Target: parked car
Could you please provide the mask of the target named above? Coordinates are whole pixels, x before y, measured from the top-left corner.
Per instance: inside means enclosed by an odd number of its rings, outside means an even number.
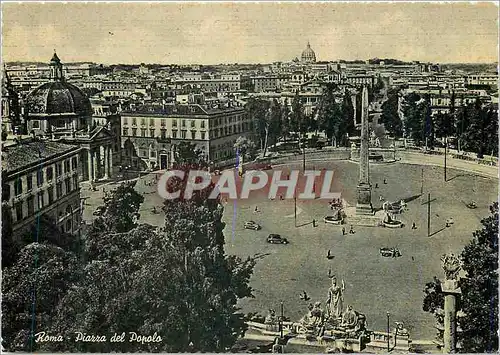
[[[398,257],[403,256],[398,248],[389,248],[385,247],[387,248],[380,248],[380,252],[381,256],[386,257]]]
[[[269,234],[269,236],[267,238],[267,243],[276,244],[287,244],[289,243],[287,239],[280,236],[281,235],[275,234]]]
[[[253,221],[247,221],[249,222],[245,222],[244,227],[245,229],[260,230],[261,228],[261,226],[255,222]]]
[[[94,216],[101,216],[103,215],[105,211],[105,207],[103,206],[99,206],[93,213]]]

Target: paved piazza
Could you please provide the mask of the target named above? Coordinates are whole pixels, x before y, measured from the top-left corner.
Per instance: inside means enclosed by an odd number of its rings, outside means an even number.
[[[480,225],[480,220],[489,213],[488,207],[497,197],[498,180],[474,176],[466,172],[448,169],[448,182],[443,182],[443,167],[424,166],[424,200],[431,192],[431,238],[427,237],[427,207],[421,197],[413,199],[400,219],[407,225],[402,229],[393,229],[369,227],[354,227],[356,233],[342,236],[341,227],[323,224],[322,218],[330,211],[326,200],[298,201],[298,228],[294,223],[294,200],[269,200],[264,195],[254,196],[249,200],[228,201],[225,207],[226,237],[226,252],[244,257],[259,254],[263,255],[258,261],[251,284],[255,289],[255,298],[241,302],[243,312],[259,312],[265,315],[269,308],[279,309],[279,301],[284,300],[285,315],[296,321],[305,314],[309,302],[321,301],[324,306],[329,285],[328,270],[345,280],[345,303],[353,305],[354,309],[366,314],[369,328],[383,331],[386,326],[386,311],[391,312],[391,323],[402,320],[414,339],[431,339],[435,335],[433,316],[422,311],[423,286],[435,275],[441,277],[440,256],[448,252],[460,253],[472,234]],[[414,197],[420,195],[422,166],[406,164],[370,164],[371,184],[378,183],[379,188],[371,190],[374,208],[380,207],[379,195],[391,201]],[[332,192],[340,192],[350,205],[355,202],[358,164],[347,161],[332,162],[308,162],[307,169],[331,169],[335,171]],[[137,189],[146,194],[141,213],[142,223],[163,224],[163,215],[151,213],[153,206],[161,206],[162,202],[155,190],[155,186],[146,186],[144,182],[152,180],[150,174],[139,181]],[[92,213],[101,202],[102,185],[96,193],[84,188],[81,195],[89,196],[83,218],[92,219]],[[268,245],[265,240],[268,233],[278,233],[289,239],[290,245]],[[403,255],[399,258],[385,258],[379,255],[379,247],[398,247]],[[262,225],[262,231],[243,230],[244,221],[253,220]],[[469,210],[464,204],[475,199],[479,208]],[[311,301],[303,301],[298,297],[304,290],[311,297]],[[445,220],[454,217],[455,224],[445,229]],[[301,161],[280,168],[301,168]],[[334,257],[331,261],[325,258],[329,249]],[[319,225],[314,229],[311,222],[315,218]],[[412,221],[416,223],[417,229],[411,230]],[[107,184],[104,188],[109,189],[114,185]],[[259,207],[260,212],[254,212],[255,206]],[[385,177],[387,184],[382,184]]]

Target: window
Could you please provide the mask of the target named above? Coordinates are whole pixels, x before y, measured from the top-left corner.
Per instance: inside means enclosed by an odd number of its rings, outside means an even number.
[[[146,129],[145,128],[141,128],[141,135],[142,137],[146,137]]]
[[[205,122],[203,119],[201,122],[201,128],[205,128]]]
[[[166,126],[166,120],[165,119],[161,119],[161,126],[164,127]]]
[[[17,196],[21,194],[22,192],[22,179],[20,178],[18,178],[14,183],[15,196]]]
[[[141,126],[145,126],[146,125],[146,121],[143,117],[141,120]]]
[[[191,131],[191,139],[193,139],[194,140],[196,135],[196,131]]]
[[[150,126],[154,126],[155,124],[154,123],[154,119],[152,118],[149,119],[149,124]]]
[[[191,128],[197,127],[196,126],[195,120],[191,120]]]
[[[32,128],[34,129],[38,129],[40,128],[40,124],[38,120],[34,120],[33,122],[32,120]]]
[[[56,185],[56,198],[58,199],[63,196],[62,189],[62,183],[60,182],[59,181]]]
[[[132,125],[135,126],[137,125],[137,120],[134,116],[134,118],[132,118]]]
[[[123,136],[127,136],[128,134],[128,128],[123,128],[123,133],[122,134]]]
[[[56,164],[56,178],[60,176],[61,174],[62,176],[62,165],[63,164],[60,163]]]
[[[78,185],[78,177],[79,176],[75,175],[72,177],[73,189],[77,189]]]
[[[27,200],[28,212],[28,216],[30,216],[34,214],[34,198],[33,196],[29,196]]]
[[[127,117],[123,117],[123,125],[128,125],[128,122]]]
[[[181,125],[184,129],[186,126],[186,121],[185,120],[181,120]]]
[[[49,187],[47,191],[48,193],[48,204],[52,204],[54,200],[54,189],[52,185],[51,187]]]
[[[19,221],[23,219],[23,209],[22,202],[15,204],[16,218],[16,220]]]
[[[69,173],[70,171],[70,162],[69,160],[65,160],[64,163],[64,173]]]
[[[43,174],[43,170],[40,168],[41,169],[37,170],[37,185],[38,187],[42,186],[44,181]]]
[[[206,136],[205,132],[201,132],[201,139],[204,140],[205,140],[205,136]]]
[[[73,170],[77,170],[78,160],[77,162],[77,157],[73,157],[71,161],[72,169]]]
[[[161,131],[161,139],[166,139],[166,131],[167,130],[163,129]]]
[[[28,176],[27,174],[27,191],[31,191],[32,190],[33,182],[33,177],[30,173]]]
[[[177,121],[175,118],[172,122],[172,127],[177,127]]]
[[[39,210],[43,209],[44,205],[44,194],[43,192],[39,192],[37,195],[38,199],[38,208]]]
[[[177,137],[177,130],[173,130],[175,131],[172,131],[172,138],[176,139]]]
[[[181,132],[181,137],[182,139],[186,139],[186,132],[187,131],[183,130]]]
[[[150,129],[150,136],[153,137],[155,136],[155,129]]]
[[[68,193],[71,191],[71,182],[70,178],[66,178],[64,182],[65,182],[65,192]]]
[[[137,134],[137,128],[132,128],[132,136],[134,136],[134,138]]]
[[[52,181],[53,179],[53,169],[52,167],[48,167],[46,170],[47,181]]]
[[[156,152],[155,151],[151,151],[150,156],[152,158],[156,157]]]

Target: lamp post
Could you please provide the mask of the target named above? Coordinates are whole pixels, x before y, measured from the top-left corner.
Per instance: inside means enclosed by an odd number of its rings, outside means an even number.
[[[447,135],[445,138],[445,145],[444,162],[444,180],[446,183],[447,179],[447,145],[448,147],[447,139]]]
[[[387,312],[387,351],[390,352],[390,314],[391,313]]]
[[[280,319],[279,327],[280,329],[280,337],[282,340],[283,336],[283,326],[284,312],[284,308],[283,301],[281,301],[280,304],[280,314],[281,312]]]

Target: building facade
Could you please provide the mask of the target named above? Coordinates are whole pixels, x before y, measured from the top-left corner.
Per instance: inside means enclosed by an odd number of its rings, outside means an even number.
[[[80,147],[56,142],[28,139],[18,141],[11,145],[4,145],[2,151],[2,162],[3,208],[7,208],[12,217],[13,234],[18,235],[29,230],[39,215],[45,215],[51,217],[62,232],[77,234],[80,228],[81,216],[81,206],[78,176]]]
[[[122,112],[121,117],[122,135],[123,162],[136,169],[168,169],[176,159],[177,145],[182,142],[190,142],[203,152],[206,160],[215,163],[234,158],[234,143],[239,136],[248,136],[253,128],[243,106],[227,104],[225,105],[175,104],[165,106],[160,109],[143,109],[131,112]]]

